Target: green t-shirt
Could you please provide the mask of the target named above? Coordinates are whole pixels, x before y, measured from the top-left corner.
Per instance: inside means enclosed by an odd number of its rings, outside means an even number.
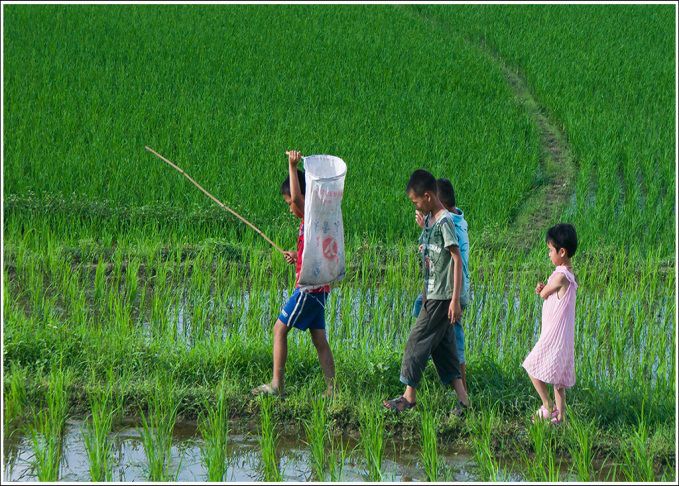
[[[427,215],[422,233],[419,240],[423,247],[424,287],[426,298],[434,300],[448,300],[452,298],[453,288],[454,264],[450,251],[451,246],[459,246],[453,220],[449,213],[445,213],[438,221],[431,223],[433,216]]]

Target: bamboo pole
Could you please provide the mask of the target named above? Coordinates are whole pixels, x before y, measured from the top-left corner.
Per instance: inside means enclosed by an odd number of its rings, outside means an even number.
[[[183,170],[172,162],[161,155],[146,145],[145,149],[159,158],[179,172],[190,181],[199,189],[220,206],[235,216],[240,220],[252,228],[278,251],[283,255],[285,251],[270,239],[258,228],[239,214],[224,204],[212,195],[201,186]]]

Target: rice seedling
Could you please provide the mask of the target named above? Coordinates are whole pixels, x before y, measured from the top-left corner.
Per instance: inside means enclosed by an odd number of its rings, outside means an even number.
[[[28,369],[21,367],[15,367],[9,374],[6,381],[8,388],[7,393],[3,395],[4,415],[4,430],[7,431],[11,429],[10,434],[14,431],[24,416],[28,405],[26,389],[28,377]]]
[[[278,435],[275,429],[275,424],[273,420],[273,399],[270,397],[263,397],[260,401],[261,434],[260,439],[260,445],[262,460],[262,468],[265,481],[282,481],[282,476],[279,467],[278,459],[276,453],[277,439]]]
[[[363,450],[368,472],[368,478],[372,481],[382,481],[382,462],[384,450],[384,418],[381,410],[376,410],[373,404],[362,402],[360,412],[361,446]]]
[[[329,432],[326,419],[325,404],[325,400],[317,399],[312,402],[312,410],[311,419],[305,422],[305,426],[308,443],[311,451],[312,471],[317,481],[323,481],[325,478],[325,471],[327,458],[325,450],[325,442]]]
[[[328,454],[328,465],[330,481],[335,482],[342,482],[342,475],[348,452],[348,446],[344,441],[340,435],[333,434],[328,431],[328,437],[330,444],[330,450]]]
[[[223,381],[217,392],[216,402],[213,406],[205,402],[203,415],[199,419],[198,427],[201,435],[204,441],[204,446],[201,452],[202,460],[207,472],[207,479],[211,482],[223,482],[227,472],[227,447],[229,432],[229,427],[228,408],[225,389]]]
[[[529,458],[527,454],[523,452],[526,475],[530,481],[541,481],[554,482],[559,481],[561,461],[557,459],[557,433],[561,431],[555,430],[547,421],[537,420],[530,424],[528,430],[528,434],[531,440],[533,448],[533,457]]]
[[[422,441],[421,458],[428,481],[433,482],[438,481],[441,471],[441,467],[437,447],[437,442],[436,427],[434,417],[430,409],[426,408],[422,411],[421,420],[421,431]]]
[[[579,481],[591,481],[594,477],[593,463],[594,455],[593,448],[596,428],[594,418],[588,421],[571,412],[568,422],[568,427],[570,434],[569,451],[572,463],[572,468]]]
[[[71,373],[55,367],[50,373],[47,392],[47,408],[39,411],[35,414],[31,431],[31,435],[35,457],[34,464],[37,476],[40,481],[56,481],[58,477],[62,451],[62,445],[63,431],[69,408],[68,387],[71,380]]]
[[[168,378],[157,378],[155,390],[148,400],[148,414],[141,414],[142,424],[141,437],[148,464],[149,479],[153,481],[170,481],[173,477],[170,473],[170,465],[173,429],[175,424],[178,406],[174,401],[173,393],[174,389]]]
[[[115,416],[120,413],[120,403],[114,399],[112,387],[110,383],[104,391],[90,394],[90,416],[82,433],[85,446],[90,463],[90,475],[93,482],[112,481],[113,446],[109,438]]]
[[[637,417],[638,422],[636,430],[631,433],[626,442],[628,447],[622,447],[622,462],[621,466],[622,474],[628,481],[637,481],[652,482],[656,480],[653,455],[649,449],[649,429],[646,417],[644,413],[644,403]]]
[[[497,425],[498,421],[496,405],[484,410],[477,411],[468,419],[468,425],[473,433],[472,446],[475,460],[478,467],[481,479],[485,481],[496,481],[500,480],[500,468],[499,463],[492,450],[492,436],[493,430]]]
[[[34,453],[34,466],[38,480],[43,482],[48,481],[58,481],[59,467],[61,459],[61,441],[58,435],[50,431],[50,421],[49,412],[41,409],[35,416],[33,425],[31,431],[31,437]]]

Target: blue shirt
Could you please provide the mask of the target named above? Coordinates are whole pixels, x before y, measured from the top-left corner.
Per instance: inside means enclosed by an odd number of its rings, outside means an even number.
[[[470,286],[470,279],[468,262],[469,252],[468,225],[464,217],[464,213],[459,208],[455,208],[461,213],[459,214],[449,212],[453,220],[455,228],[455,232],[458,240],[460,253],[461,253],[463,276],[463,284],[460,295],[460,302],[461,306],[466,306],[469,300]]]

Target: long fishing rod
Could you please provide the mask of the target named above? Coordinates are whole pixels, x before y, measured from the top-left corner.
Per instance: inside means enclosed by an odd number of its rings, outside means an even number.
[[[284,255],[284,250],[270,239],[258,228],[235,211],[223,204],[223,203],[213,196],[201,186],[184,171],[179,167],[146,145],[145,149],[155,155],[180,173],[190,181],[205,194],[220,206],[235,216],[256,231],[260,235],[278,251]]]

